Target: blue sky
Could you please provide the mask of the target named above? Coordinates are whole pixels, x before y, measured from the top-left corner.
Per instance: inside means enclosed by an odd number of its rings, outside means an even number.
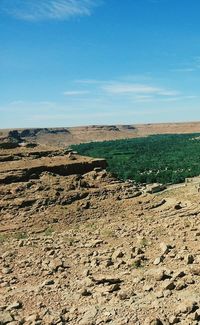
[[[188,121],[200,120],[200,0],[36,0],[0,0],[0,128],[69,126],[95,124],[127,124],[161,122]]]

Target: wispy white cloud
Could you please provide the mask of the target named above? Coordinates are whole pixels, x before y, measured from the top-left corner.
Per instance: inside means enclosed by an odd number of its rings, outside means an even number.
[[[180,95],[180,92],[175,90],[170,90],[160,89],[157,94],[163,96],[175,96]]]
[[[101,88],[105,91],[112,94],[145,94],[147,95],[152,94],[162,96],[176,96],[180,94],[178,91],[165,89],[160,87],[148,85],[149,84],[143,84],[127,83],[115,82],[111,82],[106,84]]]
[[[194,56],[194,64],[197,69],[199,69],[200,67],[200,56],[196,56],[195,58]]]
[[[197,71],[200,69],[200,56],[196,56],[192,58],[191,59],[189,63],[189,61],[185,63],[184,63],[178,67],[171,69],[172,72],[177,72],[188,73],[192,72]]]
[[[91,14],[94,7],[98,5],[103,0],[0,0],[0,11],[6,13],[19,19],[30,21],[37,21],[51,19],[57,20],[61,20],[68,19],[75,16],[87,16]]]
[[[51,107],[55,106],[55,102],[47,101],[42,101],[30,102],[22,100],[14,100],[9,103],[10,106],[15,107],[15,106],[17,107],[21,105],[21,107],[23,107],[31,104],[32,105],[38,106],[42,105],[47,107]]]
[[[135,96],[134,98],[134,102],[139,103],[149,103],[153,102],[157,103],[168,102],[177,102],[184,101],[184,102],[189,100],[189,101],[199,98],[196,96],[189,95],[187,96],[179,95],[181,96],[171,96],[167,97],[149,96]]]
[[[89,94],[90,92],[86,90],[74,90],[72,91],[65,91],[63,94],[63,95],[68,96],[79,96]]]
[[[178,96],[161,96],[153,93],[149,94],[142,93],[127,95],[126,93],[121,95],[109,94],[102,90],[93,94],[91,89],[90,96],[78,96],[74,101],[74,97],[62,97],[59,102],[50,101],[50,99],[34,101],[24,101],[19,98],[12,101],[0,107],[0,116],[1,114],[0,126],[5,128],[18,127],[30,127],[65,126],[75,125],[102,124],[128,124],[131,120],[135,123],[154,122],[158,122],[166,120],[173,115],[173,119],[179,121],[183,116],[183,112],[188,115],[188,120],[192,116],[199,120],[199,101],[197,97],[193,95],[182,94]],[[101,88],[101,84],[94,88]]]
[[[57,108],[57,103],[52,101],[30,101],[18,100],[14,100],[10,102],[3,106],[0,106],[0,112],[15,112],[19,111],[23,112],[32,111],[37,111],[45,110],[49,112],[49,111],[54,110]]]
[[[132,105],[132,107],[137,104],[148,104],[152,103],[177,102],[183,102],[194,101],[198,97],[194,94],[187,94],[184,92],[176,89],[172,89],[160,84],[157,80],[157,82],[151,78],[150,80],[145,80],[141,83],[135,82],[127,82],[126,78],[118,78],[120,79],[106,80],[88,79],[76,80],[75,83],[78,83],[84,87],[84,89],[89,89],[91,97],[86,97],[86,101],[90,100],[92,101],[103,98],[110,104],[111,103],[117,105],[122,102],[127,105],[127,107]],[[81,97],[82,102],[83,104],[84,97]]]
[[[180,96],[182,92],[175,90],[166,88],[161,86],[153,85],[153,80],[146,80],[145,79],[143,83],[133,82],[129,82],[125,81],[121,78],[118,80],[103,80],[89,79],[75,80],[75,83],[78,83],[90,87],[94,87],[100,91],[102,91],[105,93],[112,95],[131,96],[129,95],[137,97],[139,95],[148,96],[150,95],[167,97]]]
[[[63,120],[69,120],[67,121],[75,120],[75,122],[77,118],[77,114],[69,113],[67,114],[58,114],[48,115],[50,114],[42,115],[43,114],[32,115],[32,119],[35,120],[42,121],[55,120],[53,121],[58,120],[62,121]],[[85,125],[87,124],[87,119],[93,118],[112,117],[114,113],[110,112],[101,112],[85,113],[85,112],[81,114],[79,112],[79,118],[86,120],[86,124]],[[75,125],[77,125],[76,123]]]
[[[186,68],[181,68],[173,69],[170,71],[175,72],[191,72],[195,71],[195,68],[185,67]]]
[[[88,85],[93,85],[104,84],[107,82],[103,80],[89,79],[77,79],[79,80],[75,80],[74,82],[79,84]]]
[[[170,102],[185,101],[183,102],[190,100],[192,100],[198,98],[197,96],[174,96],[170,97],[167,97],[158,99],[155,101],[166,102]]]
[[[138,84],[120,83],[111,83],[103,86],[102,89],[109,93],[116,94],[126,94],[130,93],[135,94],[144,94],[157,93],[159,90],[159,88],[154,87],[146,85]]]
[[[134,102],[139,103],[147,103],[155,101],[155,97],[150,95],[148,96],[149,95],[145,95],[139,96],[138,95],[134,97]]]

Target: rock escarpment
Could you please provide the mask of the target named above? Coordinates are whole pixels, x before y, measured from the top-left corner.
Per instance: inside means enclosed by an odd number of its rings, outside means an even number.
[[[72,153],[69,149],[64,152],[49,150],[38,151],[38,149],[34,151],[23,149],[17,151],[14,157],[9,151],[0,153],[0,184],[7,184],[15,182],[19,182],[28,181],[31,179],[38,179],[43,172],[47,172],[54,173],[61,176],[67,176],[75,174],[83,174],[93,170],[95,168],[106,168],[106,161],[103,159],[94,159],[85,157],[81,157]]]

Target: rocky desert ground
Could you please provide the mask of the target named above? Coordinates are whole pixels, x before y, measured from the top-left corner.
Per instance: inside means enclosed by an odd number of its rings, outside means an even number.
[[[149,194],[144,186],[137,185],[132,182],[123,182],[114,178],[105,171],[106,164],[104,160],[81,157],[69,150],[37,145],[19,145],[15,140],[11,141],[3,139],[0,151],[0,292],[0,324],[16,325],[21,324],[47,324],[96,325],[101,324],[124,325],[167,325],[172,324],[195,325],[200,324],[200,204],[200,195],[195,184],[190,183],[172,187],[156,194]]]

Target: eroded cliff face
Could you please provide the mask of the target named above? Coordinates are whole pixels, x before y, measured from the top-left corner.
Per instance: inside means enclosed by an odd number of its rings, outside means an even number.
[[[13,149],[18,147],[19,143],[17,139],[13,138],[12,138],[5,136],[6,137],[1,137],[0,142],[0,149]]]
[[[199,193],[192,184],[176,188],[154,195],[143,192],[143,188],[131,182],[120,182],[105,171],[105,160],[95,160],[66,151],[39,146],[34,148],[19,147],[12,149],[0,149],[0,262],[1,266],[0,277],[0,324],[49,324],[84,324],[143,325],[162,324],[166,325],[179,323],[195,325],[199,324],[200,318],[199,308],[200,304],[199,288],[200,284],[200,255],[199,246],[200,222]]]
[[[75,174],[84,174],[91,171],[95,168],[106,168],[106,160],[102,159],[81,158],[77,156],[73,161],[70,161],[65,157],[58,156],[56,157],[47,158],[43,159],[41,158],[30,161],[25,160],[22,162],[20,161],[11,163],[7,162],[1,163],[0,170],[0,184],[8,184],[16,182],[23,182],[28,181],[32,179],[39,179],[42,173],[47,172],[62,176],[67,176]]]
[[[95,159],[80,156],[71,150],[66,149],[60,150],[44,147],[37,146],[33,148],[21,147],[13,149],[0,150],[0,207],[0,211],[5,213],[11,212],[20,217],[24,208],[28,212],[27,217],[39,209],[46,210],[47,207],[64,206],[91,196],[113,195],[122,196],[122,192],[120,193],[122,187],[127,189],[123,191],[123,195],[131,196],[136,196],[141,194],[138,188],[134,184],[120,182],[109,175],[105,170],[107,165],[105,159]],[[73,219],[72,215],[69,220]]]

